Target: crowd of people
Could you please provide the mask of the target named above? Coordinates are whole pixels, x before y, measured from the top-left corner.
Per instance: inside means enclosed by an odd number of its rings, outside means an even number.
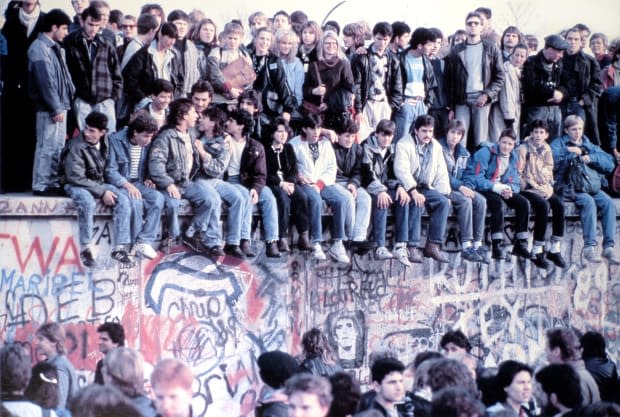
[[[497,367],[485,368],[480,365],[465,334],[459,330],[450,330],[442,336],[439,345],[441,352],[428,350],[417,353],[412,363],[404,365],[390,349],[382,348],[371,352],[366,362],[370,373],[364,393],[359,381],[340,366],[324,333],[315,327],[302,336],[302,352],[297,358],[283,351],[262,351],[256,359],[256,368],[263,384],[253,412],[256,417],[609,417],[620,416],[620,385],[616,365],[606,353],[606,341],[599,332],[589,331],[579,336],[570,328],[559,327],[547,330],[544,356],[536,368],[513,359],[500,362]],[[67,356],[63,326],[49,321],[37,329],[32,353],[20,342],[5,343],[0,350],[2,417],[197,417],[191,406],[195,384],[191,366],[177,359],[167,358],[156,363],[149,375],[145,372],[144,361],[139,351],[126,347],[123,326],[110,321],[98,326],[99,350],[104,356],[97,364],[94,380],[81,387],[77,386],[76,373]],[[33,367],[31,354],[38,361]]]
[[[442,250],[451,209],[458,219],[462,260],[486,263],[505,260],[504,209],[510,207],[516,212],[512,253],[545,270],[552,265],[563,268],[564,204],[573,201],[582,219],[585,262],[620,264],[615,242],[616,207],[608,192],[620,190],[620,172],[613,174],[620,158],[616,133],[620,79],[620,42],[609,45],[605,36],[579,24],[559,34],[547,35],[540,51],[536,40],[510,25],[501,36],[492,28],[492,10],[482,7],[465,15],[465,28],[446,38],[438,28],[410,28],[405,22],[349,23],[342,28],[332,20],[321,27],[304,13],[279,11],[271,18],[258,11],[248,18],[252,42],[242,45],[247,33],[240,19],[226,23],[222,31],[200,11],[173,10],[166,16],[160,4],[144,4],[139,17],[112,10],[104,0],[73,0],[74,18],[58,8],[44,13],[37,0],[10,2],[2,30],[9,52],[3,59],[2,179],[4,192],[32,190],[38,196],[69,195],[77,206],[82,263],[89,268],[97,264],[93,235],[93,216],[98,202],[112,208],[114,242],[110,257],[127,265],[135,255],[152,259],[158,255],[154,245],[163,222],[163,249],[180,243],[205,256],[256,257],[252,243],[254,210],[258,211],[266,257],[279,257],[292,250],[292,224],[296,229],[298,250],[311,252],[314,259],[350,263],[350,254],[372,252],[377,260],[395,259],[407,267],[428,257],[443,264],[450,260]],[[178,221],[182,198],[190,202],[194,214],[187,225]],[[323,246],[324,204],[330,209],[331,245]],[[602,251],[597,250],[597,218],[601,216]],[[429,215],[425,243],[422,239],[422,215]],[[531,214],[535,215],[533,240],[527,228]],[[388,216],[391,220],[393,242],[387,242]],[[219,225],[223,206],[227,212],[224,228]],[[490,243],[484,236],[489,213]],[[547,228],[550,209],[552,221],[550,237]]]

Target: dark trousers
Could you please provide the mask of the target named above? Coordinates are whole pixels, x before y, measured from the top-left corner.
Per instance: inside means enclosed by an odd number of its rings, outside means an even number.
[[[291,215],[291,207],[293,211],[293,218],[298,234],[309,230],[309,204],[307,195],[300,186],[295,186],[294,192],[289,196],[280,186],[270,186],[276,200],[278,209],[279,238],[285,238],[289,230],[289,226]]]
[[[527,228],[529,219],[529,204],[527,199],[519,193],[514,193],[511,198],[505,199],[500,195],[492,191],[482,191],[481,193],[487,200],[487,212],[490,213],[490,228],[492,235],[503,233],[504,221],[504,210],[505,204],[515,210],[515,230],[516,234],[527,232]]]
[[[548,214],[550,206],[552,211],[552,236],[561,237],[564,235],[564,206],[561,198],[554,193],[549,199],[545,199],[541,196],[532,192],[524,191],[520,194],[525,197],[529,202],[535,216],[534,229],[534,240],[540,242],[545,241],[546,230],[548,221]]]

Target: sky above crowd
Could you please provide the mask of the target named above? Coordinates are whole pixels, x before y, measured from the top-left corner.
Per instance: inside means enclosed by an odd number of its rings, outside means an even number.
[[[467,12],[479,6],[490,7],[493,11],[493,26],[499,31],[509,25],[517,25],[524,33],[532,33],[541,38],[548,34],[558,32],[579,22],[588,25],[593,32],[603,32],[611,39],[620,36],[620,8],[617,0],[451,0],[346,0],[329,15],[328,20],[335,20],[342,24],[364,19],[370,22],[403,20],[414,28],[419,26],[438,27],[447,35],[463,27],[464,18]],[[219,28],[227,21],[234,18],[241,18],[245,24],[248,14],[259,9],[270,15],[281,9],[291,12],[296,9],[302,9],[313,19],[321,23],[333,7],[339,4],[342,0],[312,0],[308,1],[272,0],[150,0],[147,2],[158,2],[163,6],[166,13],[176,8],[189,11],[195,8],[201,9],[218,24]],[[140,7],[147,0],[108,0],[112,8],[117,8],[128,14],[137,14]],[[59,7],[72,12],[69,0],[40,0],[44,10]],[[0,0],[6,6],[6,0]]]

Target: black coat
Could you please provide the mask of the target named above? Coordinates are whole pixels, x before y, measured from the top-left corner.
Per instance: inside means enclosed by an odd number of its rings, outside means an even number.
[[[615,397],[617,397],[617,392],[620,388],[620,385],[618,381],[618,375],[616,365],[607,357],[603,358],[595,357],[584,359],[584,361],[586,368],[594,378],[599,388],[602,401],[614,401]]]

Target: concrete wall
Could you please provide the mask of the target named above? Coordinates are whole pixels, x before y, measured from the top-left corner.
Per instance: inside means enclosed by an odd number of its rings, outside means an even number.
[[[69,335],[70,358],[80,371],[83,384],[90,379],[98,358],[96,327],[104,321],[119,321],[125,326],[129,347],[138,348],[151,365],[162,357],[173,356],[191,363],[196,375],[195,415],[250,415],[261,386],[254,359],[263,351],[277,349],[298,353],[302,333],[315,325],[326,330],[344,367],[367,381],[367,353],[381,345],[397,349],[403,362],[411,361],[418,351],[438,348],[439,337],[446,329],[461,328],[472,339],[476,353],[489,366],[509,357],[535,363],[544,352],[544,332],[548,327],[568,325],[580,330],[598,329],[609,339],[608,349],[617,361],[620,347],[620,267],[606,264],[586,265],[581,259],[582,241],[579,223],[571,212],[562,251],[570,266],[563,271],[554,267],[544,272],[516,258],[489,266],[462,262],[458,253],[459,242],[454,224],[450,225],[446,246],[451,262],[446,266],[429,261],[406,270],[396,261],[378,262],[371,255],[353,256],[351,265],[319,262],[298,253],[274,261],[261,255],[249,263],[226,256],[215,262],[177,248],[153,261],[137,261],[127,269],[109,259],[111,220],[104,207],[94,223],[99,267],[89,272],[80,266],[75,211],[69,199],[0,196],[0,340],[32,341],[35,327],[49,319],[64,323]],[[506,227],[507,240],[513,235],[510,226]]]

